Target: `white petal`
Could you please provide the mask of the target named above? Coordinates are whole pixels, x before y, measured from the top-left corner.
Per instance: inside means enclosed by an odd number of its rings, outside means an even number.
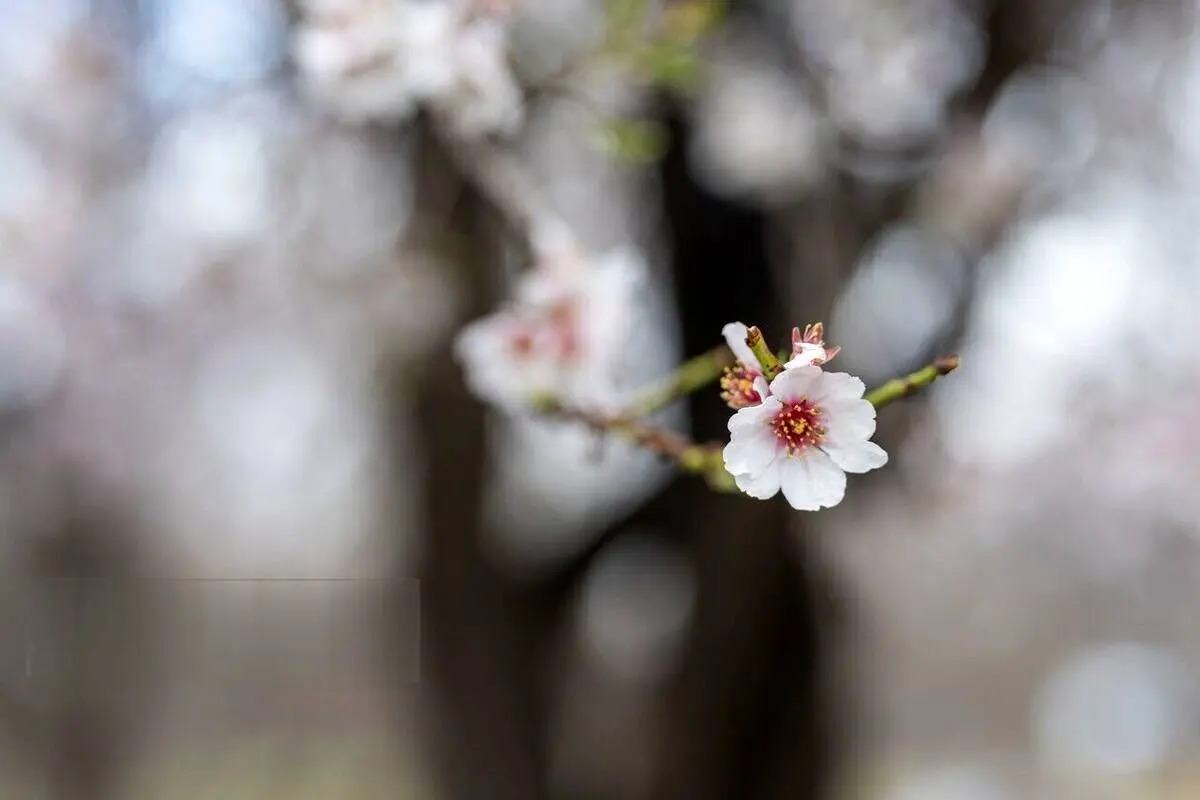
[[[798,510],[814,511],[824,507],[831,507],[840,503],[845,494],[846,476],[823,452],[815,451],[799,457],[781,459],[781,484],[785,497],[791,506]]]
[[[780,465],[788,459],[779,456],[762,471],[753,474],[747,473],[734,475],[735,483],[741,491],[752,498],[765,500],[775,496],[780,491],[780,480],[781,476]]]
[[[802,366],[792,369],[785,370],[775,377],[770,386],[770,393],[784,401],[791,402],[797,401],[802,397],[812,397],[814,392],[818,390],[823,373],[819,368],[811,366]]]
[[[870,403],[864,400],[855,400],[830,403],[823,405],[824,422],[827,432],[827,439],[845,445],[871,438],[876,429],[876,411]]]
[[[864,441],[846,445],[837,445],[827,441],[821,449],[825,451],[836,465],[846,472],[855,473],[864,473],[883,466],[888,462],[888,454],[879,446],[872,442]]]
[[[819,385],[810,392],[810,398],[818,404],[831,405],[839,401],[848,401],[862,398],[865,391],[865,386],[861,379],[847,373],[827,372],[822,372]]]
[[[727,470],[733,475],[762,472],[781,451],[777,440],[768,427],[762,426],[753,428],[742,429],[739,433],[734,435],[723,450],[724,463]]]
[[[761,373],[762,367],[746,342],[748,330],[747,326],[740,322],[730,322],[723,327],[722,333],[728,345],[739,362],[745,367]]]
[[[785,364],[785,369],[794,369],[805,366],[813,366],[815,361],[824,362],[827,358],[827,352],[825,348],[818,345],[803,343],[800,346],[800,352]]]
[[[742,430],[765,428],[769,419],[782,410],[782,405],[778,399],[768,396],[763,402],[758,405],[745,407],[737,411],[730,419],[727,426],[732,435],[738,435]]]
[[[753,388],[760,398],[764,399],[768,398],[770,391],[769,384],[763,376],[759,375],[753,379]]]

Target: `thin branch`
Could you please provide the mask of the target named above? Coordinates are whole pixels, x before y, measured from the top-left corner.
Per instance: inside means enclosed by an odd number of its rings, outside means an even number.
[[[960,360],[957,355],[950,355],[939,358],[923,368],[906,376],[892,380],[866,393],[865,399],[878,409],[911,395],[953,371],[959,366]]]
[[[665,380],[644,390],[638,398],[631,403],[628,409],[627,416],[636,418],[650,415],[705,387],[719,379],[725,368],[733,362],[734,356],[727,346],[721,345],[682,364]]]
[[[542,254],[547,247],[573,247],[574,238],[569,226],[543,197],[527,172],[507,147],[490,140],[467,141],[448,134],[445,125],[438,123],[439,135],[458,171],[475,185],[500,214],[512,234],[535,256]]]
[[[632,417],[609,415],[569,405],[556,398],[546,397],[535,402],[536,410],[550,417],[582,423],[600,433],[608,434],[646,449],[672,461],[683,472],[704,477],[711,487],[720,491],[736,491],[732,478],[725,470],[722,453],[723,445],[719,443],[700,444],[683,435],[669,429],[645,424]]]

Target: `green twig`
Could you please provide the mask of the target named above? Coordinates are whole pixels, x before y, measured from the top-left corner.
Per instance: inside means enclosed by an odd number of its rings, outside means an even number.
[[[959,366],[959,358],[956,354],[939,358],[931,364],[906,376],[892,380],[866,393],[865,399],[878,409],[891,403],[904,398],[931,384],[939,378],[948,374]]]
[[[708,352],[689,360],[676,369],[668,378],[646,389],[629,405],[627,414],[630,418],[647,416],[671,405],[680,399],[711,384],[720,378],[724,369],[734,361],[733,354],[724,344]]]

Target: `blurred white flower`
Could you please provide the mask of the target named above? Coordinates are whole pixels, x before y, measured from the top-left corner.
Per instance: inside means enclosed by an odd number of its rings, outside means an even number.
[[[737,364],[726,368],[720,380],[721,397],[730,408],[738,409],[759,404],[768,393],[768,386],[763,374],[762,366],[746,342],[748,327],[740,322],[733,322],[724,326],[722,333],[729,347],[737,359]]]
[[[544,416],[531,414],[502,414],[489,429],[490,446],[496,457],[496,467],[489,481],[486,510],[489,520],[488,549],[498,565],[528,579],[547,570],[587,545],[598,532],[627,515],[666,485],[676,474],[674,466],[645,448],[617,437],[600,437],[586,425],[548,424]],[[671,287],[648,269],[643,282],[641,258],[629,253],[632,266],[624,267],[638,276],[634,286],[608,293],[609,300],[593,301],[595,338],[603,338],[606,347],[598,355],[594,350],[587,369],[599,374],[596,395],[580,397],[577,404],[614,413],[624,406],[629,397],[676,368],[682,353]],[[536,262],[541,269],[584,270],[589,265],[585,258],[577,262],[557,246],[553,235],[540,237],[547,254]],[[650,417],[649,422],[683,433],[687,424],[687,404],[677,404]],[[587,284],[618,283],[619,275],[589,276],[585,273],[575,280]],[[571,381],[565,379],[554,391],[564,397]],[[611,409],[601,406],[606,398],[614,398]]]
[[[828,373],[813,365],[784,370],[770,384],[771,395],[760,404],[739,410],[728,423],[732,439],[723,452],[725,465],[742,491],[755,499],[770,499],[782,490],[790,505],[797,510],[811,510],[838,505],[845,495],[846,472],[863,473],[887,463],[887,453],[869,440],[876,428],[874,407],[862,397],[866,387],[861,380],[845,373]]]
[[[314,98],[348,121],[375,119],[403,120],[411,115],[422,98],[450,90],[455,82],[451,43],[456,23],[454,6],[442,2],[416,3],[388,0],[325,0],[306,3],[308,13],[297,29],[292,47],[302,83]]]
[[[424,103],[435,107],[457,135],[472,138],[492,133],[509,134],[519,126],[523,115],[523,95],[508,66],[507,14],[470,14],[470,7],[457,0],[309,0],[305,16],[294,37],[293,50],[302,83],[313,98],[347,121],[406,120]]]
[[[541,263],[520,278],[512,304],[465,327],[455,342],[456,355],[465,369],[468,386],[480,397],[510,411],[521,409],[536,395],[549,393],[566,400],[604,406],[615,401],[620,385],[620,361],[630,328],[629,310],[648,275],[642,256],[631,249],[618,249],[591,263]]]

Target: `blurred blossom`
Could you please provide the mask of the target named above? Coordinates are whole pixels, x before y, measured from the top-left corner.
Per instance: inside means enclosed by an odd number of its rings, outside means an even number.
[[[1040,692],[1034,710],[1035,736],[1039,753],[1056,768],[1114,775],[1143,772],[1162,766],[1186,735],[1194,737],[1200,711],[1196,703],[1195,686],[1186,669],[1167,651],[1139,644],[1120,642],[1077,652],[1052,674]]]
[[[474,138],[490,133],[513,134],[523,118],[523,93],[507,68],[508,20],[487,14],[469,18],[469,5],[459,0],[310,0],[294,37],[293,50],[301,82],[313,98],[349,122],[363,122],[374,119],[400,121],[408,119],[423,102],[433,106],[445,122],[461,137]]]
[[[947,325],[954,311],[965,275],[964,257],[952,243],[914,227],[898,225],[883,232],[866,250],[852,279],[835,305],[830,325],[844,351],[841,357],[855,373],[877,382],[913,365],[913,361]]]
[[[660,489],[673,475],[672,466],[641,448],[610,438],[601,441],[592,430],[576,424],[549,424],[538,418],[516,417],[499,420],[491,435],[497,464],[488,494],[489,542],[493,557],[507,569],[525,572],[543,570],[578,551],[610,522],[615,522]],[[518,141],[518,154],[547,206],[566,224],[572,244],[597,254],[634,247],[639,259],[658,250],[659,220],[644,210],[654,189],[645,183],[645,172],[620,168],[588,138],[596,123],[593,112],[569,100],[539,103]],[[647,260],[645,279],[617,315],[621,319],[638,321],[635,329],[614,332],[624,344],[613,356],[616,394],[607,401],[618,405],[626,394],[662,377],[676,366],[681,356],[676,311],[670,285],[662,277],[665,265]],[[587,87],[596,106],[612,111],[636,99],[636,94],[589,74]],[[653,422],[673,428],[683,424],[687,409],[679,405],[659,415]],[[557,249],[556,242],[537,242],[539,249]]]
[[[799,82],[780,68],[735,50],[714,63],[709,81],[693,110],[695,131],[690,154],[698,176],[718,192],[735,196],[755,196],[770,200],[788,200],[801,193],[820,177],[823,166],[821,121]]]
[[[589,262],[571,254],[561,263],[538,263],[518,278],[514,301],[504,308],[467,326],[456,339],[455,354],[464,370],[468,385],[480,398],[513,413],[527,410],[533,399],[548,393],[565,401],[598,408],[610,407],[628,385],[620,369],[621,359],[630,342],[634,318],[629,313],[633,299],[650,277],[642,255],[630,249],[621,249]]]
[[[960,4],[938,0],[898,3],[881,0],[844,0],[835,3],[822,0],[795,0],[792,4],[792,31],[802,51],[815,63],[826,84],[830,115],[839,128],[867,145],[888,149],[923,140],[940,128],[948,102],[974,79],[982,64],[982,36],[978,22]]]
[[[673,667],[687,631],[695,599],[695,580],[691,566],[680,554],[657,538],[636,534],[622,537],[601,552],[585,579],[578,608],[579,636],[589,659],[604,671],[619,679],[633,683],[653,681]]]
[[[45,399],[58,383],[65,365],[66,343],[63,332],[49,309],[12,276],[0,273],[0,413],[34,406]]]
[[[506,416],[492,432],[498,465],[487,500],[495,554],[509,568],[538,570],[575,551],[606,524],[621,517],[664,485],[674,473],[671,465],[649,451],[609,437],[602,440],[595,432],[574,422],[553,423],[529,414]],[[587,336],[600,343],[599,361],[586,367],[591,374],[577,382],[568,371],[542,387],[589,408],[618,409],[629,395],[669,372],[678,363],[679,347],[665,285],[648,274],[646,264],[636,264],[639,280],[632,285],[612,282],[633,265],[614,263],[614,275],[604,279],[610,292],[604,306],[585,312],[594,318],[587,324],[601,326]],[[678,407],[662,412],[652,421],[672,428],[683,424],[685,409]],[[643,257],[635,251],[617,251],[611,258]],[[486,366],[491,370],[502,369],[507,360]],[[483,350],[471,357],[487,359]],[[470,341],[460,340],[460,347],[470,347]],[[515,376],[500,379],[510,384]]]
[[[544,393],[586,409],[616,412],[629,394],[668,371],[673,352],[652,336],[656,327],[633,324],[654,315],[658,296],[641,253],[632,248],[619,248],[592,262],[573,252],[563,252],[519,277],[512,303],[466,327],[457,335],[455,350],[469,387],[481,398],[508,413],[496,434],[501,467],[489,501],[500,555],[518,567],[545,563],[572,551],[601,524],[657,489],[672,469],[647,451],[620,441],[600,440],[595,432],[577,423],[550,423],[527,412],[533,399]]]
[[[523,91],[510,72],[508,62],[508,38],[506,24],[489,18],[463,26],[453,44],[458,77],[451,91],[434,98],[433,106],[458,137],[471,140],[495,133],[510,135],[518,130],[524,119]]]
[[[451,3],[438,0],[420,3],[403,0],[323,0],[303,3],[304,18],[294,34],[293,50],[302,83],[313,96],[351,121],[373,118],[407,119],[421,98],[452,89],[455,77],[449,46],[456,23],[456,10]]]

